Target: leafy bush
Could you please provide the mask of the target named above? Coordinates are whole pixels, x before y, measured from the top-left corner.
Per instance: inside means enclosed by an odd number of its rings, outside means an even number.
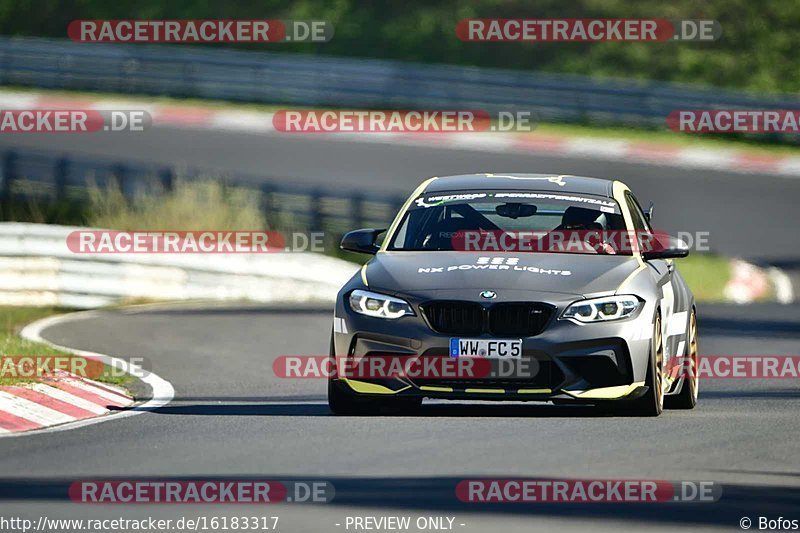
[[[120,0],[112,3],[104,0],[39,0],[35,2],[0,0],[0,33],[8,35],[28,35],[66,38],[66,27],[73,19],[251,19],[268,18],[329,20],[335,27],[335,37],[328,43],[245,45],[251,49],[383,58],[609,76],[663,80],[751,89],[766,92],[795,92],[800,90],[800,71],[796,58],[800,43],[800,2],[793,0],[781,2],[755,2],[748,0],[576,0],[569,2],[558,0],[394,0],[364,2],[357,0],[245,0],[234,2],[195,0]],[[707,43],[670,42],[654,43],[465,43],[456,38],[454,28],[458,20],[475,17],[496,18],[646,18],[714,19],[722,23],[722,39]]]

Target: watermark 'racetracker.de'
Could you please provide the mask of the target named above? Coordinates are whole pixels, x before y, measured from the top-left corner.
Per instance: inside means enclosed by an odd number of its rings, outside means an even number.
[[[177,253],[208,254],[245,253],[314,252],[324,252],[324,232],[295,232],[287,233],[275,231],[212,231],[208,230],[188,231],[124,231],[102,230],[75,230],[67,236],[66,243],[69,250],[74,253],[83,254],[124,253],[142,254],[149,253]]]
[[[247,20],[207,20],[75,20],[70,23],[67,29],[68,36],[75,42],[88,43],[106,43],[110,42],[127,43],[264,43],[303,42],[320,43],[330,41],[335,33],[331,22],[320,20],[289,20],[269,19]]]
[[[149,113],[143,110],[102,110],[80,109],[17,109],[15,110],[0,110],[0,133],[83,133],[106,132],[139,132],[144,131],[152,125],[152,119]]]
[[[669,128],[677,132],[702,133],[786,133],[795,134],[800,133],[800,110],[765,110],[725,109],[701,110],[675,110],[668,115],[666,121]]]
[[[492,113],[482,110],[336,110],[294,109],[292,110],[279,110],[273,115],[272,124],[275,130],[282,133],[463,133],[486,132],[529,132],[535,129],[537,122],[537,115],[532,110],[502,110]]]
[[[497,42],[501,41],[540,42],[594,42],[613,41],[636,42],[680,41],[713,41],[719,38],[722,32],[721,25],[713,20],[673,20],[656,18],[650,19],[555,19],[499,18],[462,19],[456,26],[455,33],[460,40],[471,42]]]

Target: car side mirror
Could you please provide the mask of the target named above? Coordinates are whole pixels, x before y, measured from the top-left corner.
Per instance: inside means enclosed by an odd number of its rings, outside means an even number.
[[[359,253],[376,254],[379,249],[376,243],[378,236],[382,233],[386,231],[386,228],[381,229],[373,228],[366,228],[352,231],[344,235],[340,244],[340,249]]]
[[[644,216],[647,222],[650,223],[652,219],[653,215],[654,205],[652,201],[651,201],[648,208],[644,211]]]
[[[642,254],[644,260],[666,259],[686,257],[689,253],[689,247],[683,240],[670,236],[662,235],[657,236],[654,242],[649,245],[644,247]]]

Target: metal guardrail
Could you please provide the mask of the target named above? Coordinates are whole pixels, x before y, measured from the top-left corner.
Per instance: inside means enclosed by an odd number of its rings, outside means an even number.
[[[90,186],[103,188],[114,185],[127,197],[132,198],[139,194],[157,195],[171,190],[175,179],[189,179],[213,174],[196,170],[187,170],[179,174],[171,167],[67,156],[40,151],[11,149],[0,153],[0,201],[7,203],[27,199],[56,200],[86,200]],[[253,194],[258,195],[260,207],[270,227],[285,230],[301,230],[324,231],[335,237],[354,228],[384,226],[390,222],[405,198],[395,195],[368,193],[355,189],[314,187],[310,188],[292,184],[290,179],[281,177],[226,176],[221,179],[225,184],[251,190]]]
[[[67,40],[2,37],[0,41],[0,85],[32,86],[51,89],[88,90],[309,106],[376,108],[480,109],[492,112],[509,109],[534,111],[543,121],[640,124],[663,127],[666,116],[675,109],[747,108],[771,109],[796,109],[800,107],[800,98],[794,95],[769,96],[728,90],[699,88],[679,84],[622,79],[597,79],[584,76],[456,66],[419,64],[379,60],[246,51],[177,45],[107,44],[75,43]]]
[[[0,223],[0,305],[43,305],[80,308],[92,308],[141,298],[159,300],[246,300],[270,303],[275,302],[332,301],[339,289],[358,269],[358,265],[316,253],[216,254],[135,254],[115,253],[76,254],[67,247],[67,237],[72,231],[87,228],[25,223]]]

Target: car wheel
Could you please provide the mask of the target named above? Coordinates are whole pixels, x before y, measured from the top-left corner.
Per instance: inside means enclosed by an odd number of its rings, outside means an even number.
[[[365,399],[356,398],[346,392],[343,387],[335,383],[333,379],[328,378],[328,404],[331,411],[336,415],[354,416],[372,414],[376,412],[375,406]]]
[[[696,316],[696,312],[692,310],[690,318],[687,347],[686,346],[685,360],[681,366],[683,374],[689,372],[684,377],[680,392],[678,394],[665,397],[665,403],[666,407],[672,409],[693,409],[697,403],[699,386],[698,373],[698,338]]]
[[[361,398],[349,392],[347,386],[328,377],[328,404],[330,409],[335,415],[354,416],[385,414],[400,414],[410,412],[421,406],[422,398]],[[333,333],[331,333],[330,350],[330,357],[335,357],[333,338]]]
[[[662,376],[663,368],[663,343],[660,314],[655,320],[645,384],[649,390],[639,399],[628,401],[623,401],[618,404],[616,402],[611,405],[613,412],[621,414],[635,416],[658,416],[662,413],[664,405],[664,393]]]

